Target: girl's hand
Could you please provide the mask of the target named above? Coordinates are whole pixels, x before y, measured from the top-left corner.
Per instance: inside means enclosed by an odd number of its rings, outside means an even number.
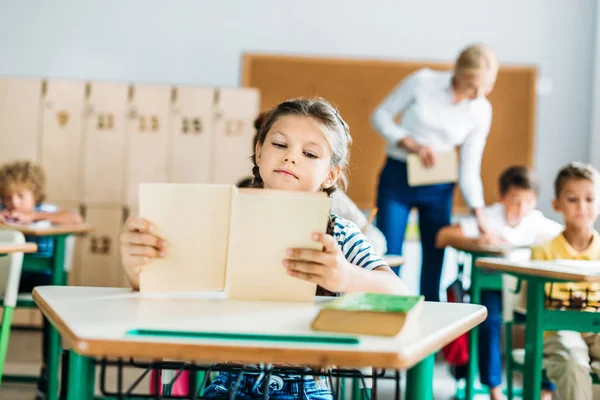
[[[310,249],[288,249],[287,253],[288,258],[283,260],[283,264],[287,269],[289,275],[314,283],[332,292],[345,292],[351,281],[353,274],[357,268],[346,260],[335,239],[330,235],[318,233],[314,233],[312,239],[316,242],[320,243],[324,246],[322,251]]]
[[[139,217],[129,217],[125,225],[125,230],[121,235],[120,239],[121,245],[121,258],[123,266],[132,285],[135,289],[139,287],[139,275],[143,266],[149,263],[152,258],[161,258],[166,256],[167,242],[155,235],[156,230],[151,222]]]

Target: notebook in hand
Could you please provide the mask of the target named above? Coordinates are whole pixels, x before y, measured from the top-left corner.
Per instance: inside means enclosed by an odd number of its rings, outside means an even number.
[[[145,292],[219,291],[226,290],[229,298],[243,300],[311,301],[315,297],[316,288],[314,284],[289,276],[282,264],[287,248],[295,247],[320,249],[320,245],[311,240],[312,232],[326,232],[329,212],[329,200],[324,193],[289,192],[260,189],[238,189],[231,185],[185,184],[141,184],[140,189],[140,216],[154,223],[158,229],[157,234],[169,242],[168,255],[163,259],[153,259],[150,264],[144,267],[140,275],[140,291]]]
[[[458,157],[455,151],[435,152],[435,164],[429,168],[424,167],[418,155],[410,153],[407,157],[407,164],[408,184],[411,186],[417,186],[455,182],[458,180]]]
[[[397,336],[405,326],[418,317],[424,300],[424,296],[405,296],[368,293],[350,293],[329,303],[321,309],[311,325],[313,330],[381,336]]]
[[[225,284],[225,271],[229,234],[230,207],[233,194],[233,185],[171,184],[140,184],[139,213],[141,217],[151,221],[158,230],[157,235],[169,243],[167,258],[156,258],[142,268],[140,275],[140,292],[175,292],[222,291]]]
[[[316,285],[288,275],[287,270],[282,264],[288,248],[300,248],[322,250],[322,246],[312,240],[312,232],[326,233],[329,214],[329,199],[325,193],[292,192],[260,189],[240,189],[238,194],[232,199],[232,214],[227,269],[226,290],[230,299],[249,300],[304,301],[313,301],[316,291]]]

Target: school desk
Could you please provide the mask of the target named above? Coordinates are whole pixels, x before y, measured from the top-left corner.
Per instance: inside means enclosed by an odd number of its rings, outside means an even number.
[[[52,237],[54,240],[54,251],[52,257],[37,257],[33,254],[29,255],[25,255],[23,263],[23,271],[31,271],[50,270],[52,273],[52,285],[64,286],[67,282],[67,273],[66,269],[67,255],[67,238],[72,235],[81,235],[90,232],[92,229],[90,225],[85,224],[44,226],[36,227],[35,225],[29,226],[26,225],[22,226],[14,224],[0,224],[0,228],[5,229],[14,229],[19,231],[28,236],[35,237]],[[48,358],[48,383],[47,400],[56,400],[58,387],[58,374],[60,337],[55,329],[51,328],[49,333]],[[12,380],[21,381],[27,381],[34,382],[38,380],[38,376],[12,376],[8,375],[4,378],[7,382]],[[34,307],[35,305],[32,300],[24,299],[19,299],[17,303],[17,307]]]
[[[33,295],[35,302],[71,348],[68,390],[68,400],[91,398],[94,387],[94,359],[106,357],[153,359],[162,358],[187,361],[289,364],[323,367],[327,366],[408,369],[406,399],[432,399],[434,354],[438,349],[485,320],[488,311],[480,305],[426,302],[417,320],[396,338],[331,334],[311,331],[310,324],[322,304],[332,298],[319,297],[312,303],[233,301],[225,299],[224,293],[170,294],[150,295],[119,288],[103,288],[46,286],[35,288]],[[233,336],[228,339],[215,337],[214,332]]]
[[[469,292],[470,298],[470,302],[474,304],[481,304],[481,295],[482,291],[491,290],[502,291],[502,279],[501,274],[488,271],[482,273],[475,265],[476,260],[481,257],[506,257],[510,252],[521,248],[510,246],[497,246],[478,244],[469,238],[464,240],[458,240],[452,243],[451,247],[469,256],[470,262],[470,287]],[[469,356],[465,386],[465,400],[472,400],[476,392],[475,383],[476,376],[478,375],[478,346],[479,338],[478,333],[479,329],[476,327],[469,332]]]
[[[566,330],[584,332],[600,332],[600,313],[571,310],[546,309],[544,304],[545,296],[544,288],[546,283],[557,282],[600,282],[600,268],[586,268],[562,265],[550,262],[544,262],[526,261],[520,262],[494,258],[479,258],[475,264],[481,269],[496,271],[514,276],[527,283],[527,312],[525,330],[525,354],[523,399],[536,399],[540,397],[542,379],[543,331],[551,331]]]

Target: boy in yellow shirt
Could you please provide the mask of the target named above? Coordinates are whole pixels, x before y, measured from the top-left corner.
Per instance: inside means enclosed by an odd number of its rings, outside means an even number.
[[[549,242],[534,248],[532,252],[532,260],[543,260],[567,259],[574,260],[600,260],[600,236],[593,226],[600,212],[600,174],[592,166],[579,163],[571,163],[560,170],[555,181],[555,198],[553,202],[553,208],[564,216],[565,231]],[[592,380],[590,376],[590,360],[600,360],[600,335],[570,331],[559,331],[546,336],[544,344],[544,364],[548,377],[554,382],[562,400],[592,400]],[[586,289],[595,289],[586,284],[564,283],[566,284],[554,284],[546,290],[552,299],[568,299],[568,289],[572,289],[574,293],[579,293],[585,297]],[[550,398],[551,392],[544,390],[542,399]]]

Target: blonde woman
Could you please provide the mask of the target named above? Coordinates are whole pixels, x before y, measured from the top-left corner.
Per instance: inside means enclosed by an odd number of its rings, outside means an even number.
[[[436,152],[460,148],[459,175],[459,185],[467,204],[474,212],[480,232],[493,242],[495,238],[489,229],[484,214],[484,201],[480,170],[482,156],[492,120],[492,107],[486,96],[493,90],[498,70],[498,62],[493,52],[486,45],[476,44],[461,50],[452,71],[418,70],[403,80],[377,108],[371,118],[373,126],[387,141],[387,162],[380,175],[378,194],[378,228],[386,235],[388,252],[401,255],[409,211],[414,207],[418,209],[422,245],[421,292],[429,301],[439,301],[440,280],[444,255],[444,251],[435,247],[435,238],[439,229],[450,224],[454,183],[412,187],[407,184],[406,156],[410,153],[417,154],[425,168],[436,164]],[[393,120],[400,112],[403,116],[399,125]],[[485,382],[494,388],[497,382]]]
[[[408,153],[416,153],[425,167],[432,167],[436,161],[435,152],[454,149],[459,146],[461,150],[459,184],[468,206],[473,210],[482,233],[490,235],[483,212],[484,202],[480,171],[481,160],[492,118],[492,106],[486,98],[493,88],[498,70],[498,62],[492,51],[484,45],[477,44],[465,48],[460,54],[452,71],[419,70],[407,77],[377,108],[372,116],[372,125],[386,139],[388,160],[380,176],[378,196],[378,225],[387,238],[389,252],[401,254],[408,215],[411,208],[416,207],[419,212],[423,252],[421,291],[429,301],[439,300],[439,284],[444,250],[436,250],[434,244],[436,233],[442,227],[450,224],[453,184],[444,184],[415,187],[408,186],[405,161]],[[401,124],[395,124],[394,117],[402,112]]]

